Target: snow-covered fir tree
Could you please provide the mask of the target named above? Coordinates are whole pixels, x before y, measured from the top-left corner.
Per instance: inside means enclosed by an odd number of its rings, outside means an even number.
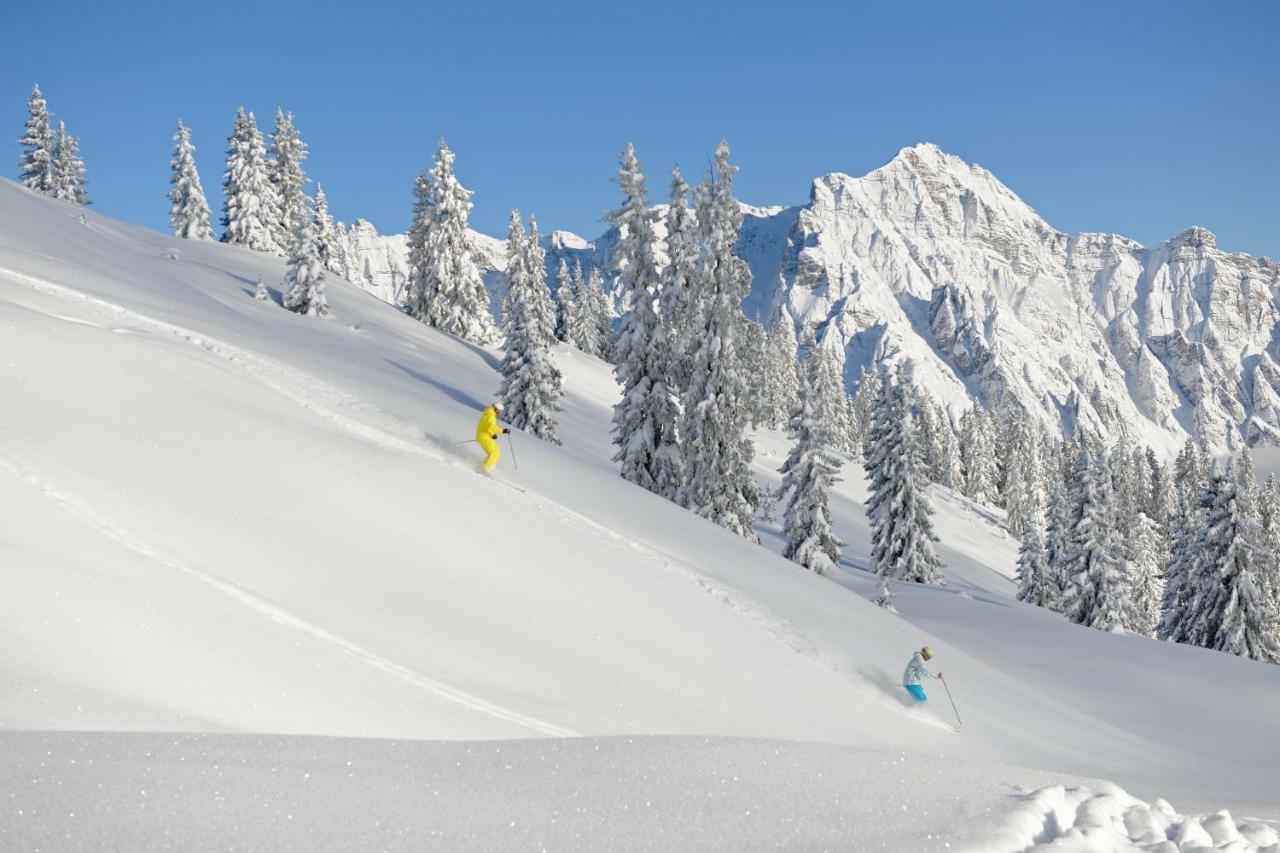
[[[976,501],[993,505],[999,502],[998,483],[999,475],[993,441],[994,434],[988,419],[979,407],[973,406],[961,417],[960,450],[965,479],[963,488],[964,494]]]
[[[962,457],[959,441],[946,410],[939,405],[935,409],[935,421],[938,426],[939,454],[938,460],[939,468],[937,472],[939,478],[938,483],[957,492],[961,491],[964,479]]]
[[[1045,507],[1043,473],[1041,467],[1041,435],[1037,422],[1020,410],[1020,414],[1014,416],[1014,425],[1009,432],[1011,444],[1005,448],[1008,460],[1005,470],[1005,489],[1004,498],[1008,530],[1018,537],[1026,527],[1029,519],[1042,517]]]
[[[19,181],[25,186],[35,191],[48,195],[52,195],[55,184],[55,162],[57,141],[46,101],[37,83],[34,87],[27,103],[28,115],[24,127],[24,133],[19,142],[21,149]]]
[[[459,183],[453,171],[454,155],[442,139],[428,179],[419,176],[415,189],[414,219],[409,236],[409,313],[421,321],[449,333],[480,344],[493,343],[498,337],[489,306],[489,297],[474,259],[467,229],[472,194]]]
[[[799,405],[799,393],[800,383],[797,359],[797,343],[794,324],[785,307],[780,306],[767,332],[766,343],[766,354],[763,366],[765,393],[763,426],[776,429],[786,425]]]
[[[696,336],[700,321],[693,313],[697,307],[692,299],[691,290],[699,252],[697,224],[687,205],[689,190],[678,166],[672,172],[665,223],[667,263],[662,272],[660,306],[661,317],[670,351],[671,381],[678,392],[689,385],[693,352],[697,344]]]
[[[294,312],[311,316],[328,317],[329,311],[325,290],[325,267],[320,257],[310,210],[304,210],[304,215],[297,220],[289,249],[287,271],[283,287],[283,307]]]
[[[1154,636],[1159,621],[1163,598],[1163,568],[1166,561],[1165,544],[1158,524],[1143,511],[1138,511],[1127,526],[1126,544],[1135,620],[1132,624],[1124,625],[1126,629],[1148,636]]]
[[[1188,627],[1183,641],[1259,661],[1280,662],[1280,637],[1276,636],[1272,605],[1264,599],[1262,588],[1263,555],[1260,550],[1263,540],[1257,506],[1252,493],[1251,468],[1246,461],[1238,459],[1211,474],[1200,503],[1207,508],[1205,523],[1194,542],[1200,556],[1189,582],[1195,587],[1187,618]]]
[[[571,319],[571,326],[569,336],[574,344],[584,353],[598,357],[602,355],[601,323],[598,317],[598,304],[583,275],[580,261],[575,261],[572,279],[572,284],[575,294],[575,311]],[[600,296],[604,297],[601,289]]]
[[[864,454],[867,452],[867,438],[873,418],[875,402],[879,399],[880,389],[879,384],[882,378],[878,369],[863,369],[859,376],[853,397],[853,404],[855,437]]]
[[[572,335],[577,325],[577,297],[567,263],[562,257],[558,265],[556,278],[557,284],[555,295],[557,311],[556,336],[558,340],[573,345],[577,345]]]
[[[506,337],[505,355],[501,366],[502,384],[499,395],[504,405],[503,420],[552,444],[559,444],[554,416],[562,393],[562,375],[554,363],[551,348],[553,322],[544,303],[550,303],[541,254],[536,241],[536,231],[532,238],[526,235],[518,211],[511,211],[508,239],[508,290],[504,306],[503,324]]]
[[[174,235],[185,239],[210,240],[214,235],[211,220],[211,212],[202,187],[194,158],[195,146],[191,143],[189,129],[179,120],[177,131],[173,138],[175,143],[171,163],[170,189],[168,195],[171,202],[171,225]]]
[[[1024,518],[1021,531],[1017,565],[1018,599],[1041,607],[1050,608],[1056,603],[1060,594],[1060,588],[1049,561],[1045,548],[1043,525],[1037,516],[1029,515]]]
[[[763,326],[758,322],[744,316],[740,328],[740,336],[737,354],[740,361],[739,371],[747,380],[749,405],[748,420],[752,428],[759,428],[765,418],[766,375],[762,367],[765,356],[767,335]]]
[[[329,211],[326,195],[321,184],[317,183],[313,205],[314,211],[313,219],[320,258],[326,269],[341,274],[339,235],[333,219]]]
[[[658,310],[660,280],[657,265],[657,240],[646,204],[645,179],[630,142],[620,157],[620,168],[615,179],[623,194],[623,205],[606,216],[619,235],[613,261],[622,287],[631,295],[631,308],[622,318],[615,354],[615,373],[623,393],[613,412],[613,435],[623,478],[671,500],[680,492],[682,465],[677,434],[679,410],[675,389],[670,386],[671,358]]]
[[[876,573],[899,580],[938,585],[943,584],[942,564],[933,545],[937,541],[932,522],[933,510],[926,491],[926,481],[919,470],[919,460],[915,451],[908,385],[890,372],[879,383],[879,395],[872,409],[873,416],[868,429],[865,467],[870,480],[870,493],[865,510],[871,525],[871,566]]]
[[[1047,486],[1049,496],[1045,518],[1044,537],[1044,547],[1048,581],[1056,592],[1041,605],[1054,610],[1061,610],[1066,589],[1070,581],[1071,532],[1075,523],[1074,510],[1070,491],[1059,470],[1054,470]]]
[[[1106,449],[1086,454],[1089,461],[1082,472],[1078,519],[1072,529],[1067,564],[1070,582],[1065,591],[1062,608],[1065,615],[1076,623],[1103,630],[1110,630],[1138,623],[1132,599],[1123,539],[1119,527],[1119,516],[1114,494],[1110,455]]]
[[[597,355],[607,360],[614,360],[614,353],[616,345],[616,336],[613,326],[614,315],[612,301],[604,289],[602,273],[598,268],[593,266],[588,273],[586,290],[591,308],[590,315],[595,324],[598,347]]]
[[[259,275],[257,281],[255,292],[255,299],[261,301],[271,301],[271,294],[261,275]]]
[[[1204,527],[1209,506],[1201,501],[1211,496],[1204,492],[1208,474],[1207,456],[1188,439],[1175,461],[1175,492],[1168,530],[1168,561],[1165,571],[1165,582],[1160,621],[1157,631],[1158,638],[1175,642],[1187,642],[1190,626],[1190,605],[1195,589],[1192,583],[1199,556],[1196,547],[1196,538]]]
[[[810,340],[806,347],[808,354],[806,361],[821,350],[822,357],[817,364],[820,373],[808,387],[807,393],[815,394],[818,398],[814,403],[830,427],[830,448],[843,453],[856,454],[858,447],[855,437],[854,416],[849,397],[844,387],[841,362],[842,356],[832,338],[825,336],[822,342],[814,343]]]
[[[65,122],[59,121],[56,138],[53,171],[53,188],[50,194],[57,199],[84,206],[91,204],[85,189],[87,182],[85,165],[79,155],[78,138],[66,132]]]
[[[780,491],[786,500],[783,516],[783,533],[786,540],[783,556],[819,574],[830,573],[839,563],[844,544],[835,535],[831,527],[828,493],[837,478],[841,460],[833,451],[837,439],[832,422],[822,407],[823,397],[817,387],[828,380],[831,372],[826,366],[834,357],[823,348],[809,355],[799,409],[792,423],[793,448],[781,471],[783,475]]]
[[[271,158],[268,164],[268,174],[277,199],[276,218],[274,225],[278,242],[285,246],[288,237],[296,232],[297,221],[303,216],[309,215],[304,192],[305,185],[309,182],[301,166],[307,155],[307,149],[293,123],[293,115],[278,108],[276,113],[271,148]]]
[[[722,139],[716,149],[712,177],[699,197],[698,217],[701,249],[690,292],[693,315],[699,319],[690,339],[698,342],[691,361],[691,379],[684,396],[681,435],[685,478],[678,501],[690,510],[746,538],[757,540],[752,526],[761,495],[750,469],[755,449],[745,434],[751,407],[747,378],[742,375],[737,349],[741,342],[743,316],[740,304],[750,291],[751,275],[747,265],[733,253],[743,215],[733,195],[733,176],[737,167],[729,163],[729,145]]]
[[[528,239],[525,246],[526,256],[525,266],[530,282],[530,315],[533,321],[531,330],[540,337],[543,344],[548,347],[555,343],[556,306],[547,282],[546,267],[546,254],[541,241],[536,217],[531,214],[529,218],[530,227]]]
[[[224,205],[222,242],[237,245],[264,252],[277,252],[282,248],[277,236],[278,204],[275,190],[268,177],[265,148],[253,114],[239,108],[233,130],[228,140],[227,165],[223,183]]]

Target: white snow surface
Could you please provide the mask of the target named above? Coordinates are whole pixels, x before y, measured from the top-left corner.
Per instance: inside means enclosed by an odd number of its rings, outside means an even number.
[[[557,449],[516,432],[493,481],[476,474],[475,418],[497,389],[497,354],[436,333],[342,279],[329,282],[330,320],[302,317],[252,298],[259,274],[278,293],[284,261],[226,245],[177,240],[38,196],[0,179],[0,755],[0,835],[19,849],[719,849],[1028,849],[1117,850],[1155,833],[1239,833],[1238,849],[1267,849],[1266,820],[1280,818],[1280,669],[1194,648],[1084,629],[1013,599],[1014,546],[995,512],[947,492],[935,492],[947,588],[896,588],[897,616],[870,605],[862,479],[850,464],[831,501],[837,533],[848,543],[845,571],[828,580],[780,559],[777,530],[764,526],[759,548],[621,480],[610,460],[609,417],[617,390],[608,366],[564,347],[556,352],[567,383]],[[926,709],[908,708],[898,678],[912,651],[932,644],[965,725],[957,734],[947,696],[933,683]],[[773,483],[787,446],[779,434],[759,435],[757,475]]]

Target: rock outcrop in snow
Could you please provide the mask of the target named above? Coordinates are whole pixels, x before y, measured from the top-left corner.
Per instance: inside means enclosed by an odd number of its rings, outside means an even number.
[[[916,379],[947,407],[954,420],[975,401],[989,408],[1015,405],[1057,430],[1081,426],[1114,439],[1122,435],[1169,451],[1193,433],[1220,447],[1280,441],[1280,263],[1222,251],[1209,231],[1196,227],[1150,249],[1120,235],[1058,232],[989,172],[927,144],[904,149],[886,165],[861,178],[835,173],[816,179],[804,207],[744,208],[738,251],[754,272],[754,290],[743,306],[749,315],[766,319],[783,303],[797,321],[839,338],[845,354],[844,377],[852,388],[862,367],[877,361],[910,362]],[[357,283],[389,301],[399,301],[404,269],[402,236],[380,237],[367,222],[359,221],[345,232],[359,269]],[[607,270],[617,234],[607,233],[592,243],[565,231],[544,237],[551,271],[564,259]],[[495,300],[505,291],[501,243],[477,234],[477,251]]]

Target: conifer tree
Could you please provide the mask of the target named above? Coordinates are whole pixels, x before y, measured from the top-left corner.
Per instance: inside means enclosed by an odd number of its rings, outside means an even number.
[[[321,184],[317,183],[314,201],[314,224],[318,249],[322,264],[330,271],[342,274],[340,239],[333,219],[328,208],[327,197]]]
[[[1233,460],[1224,471],[1213,471],[1201,503],[1207,507],[1205,523],[1195,543],[1200,555],[1192,581],[1196,588],[1190,604],[1185,642],[1260,661],[1280,662],[1280,637],[1276,637],[1272,606],[1264,600],[1261,588],[1261,528],[1252,494],[1251,472],[1246,460]]]
[[[504,420],[552,444],[559,444],[554,417],[562,391],[562,377],[551,356],[552,321],[543,302],[550,303],[541,254],[536,241],[536,230],[532,237],[526,236],[518,211],[511,211],[508,239],[508,286],[503,317],[506,347],[501,369],[503,379],[499,395],[504,404]]]
[[[257,281],[255,292],[255,299],[261,301],[271,301],[271,295],[261,275],[259,275]]]
[[[18,142],[22,147],[19,181],[26,187],[42,194],[51,195],[55,188],[55,162],[57,141],[55,137],[47,104],[37,83],[34,87],[27,103],[28,115],[24,128],[24,133]]]
[[[478,344],[494,343],[498,337],[489,306],[489,298],[473,256],[467,229],[472,194],[459,183],[453,172],[454,154],[442,139],[429,178],[419,176],[415,190],[414,222],[410,232],[409,313],[422,322]]]
[[[614,442],[618,449],[613,460],[620,463],[623,478],[659,495],[674,499],[680,490],[682,465],[677,438],[679,411],[674,389],[670,385],[670,355],[658,312],[659,284],[656,249],[656,237],[645,201],[645,179],[630,142],[620,157],[620,168],[615,179],[623,194],[623,205],[606,216],[619,235],[614,261],[624,290],[631,294],[631,309],[623,316],[615,354],[615,374],[622,389],[622,397],[613,409]]]
[[[602,274],[598,268],[593,266],[588,274],[587,289],[591,307],[591,316],[594,320],[596,329],[596,337],[598,341],[598,355],[607,360],[615,360],[616,338],[613,328],[613,309],[612,300],[604,291]]]
[[[1043,606],[1054,610],[1061,611],[1065,594],[1070,582],[1071,530],[1075,522],[1070,492],[1059,472],[1055,471],[1048,489],[1049,499],[1046,515],[1044,540],[1048,579],[1055,592]]]
[[[536,217],[531,214],[529,218],[530,226],[529,237],[525,245],[526,258],[525,265],[530,284],[530,316],[533,321],[531,331],[538,336],[543,346],[550,347],[555,343],[556,307],[547,283],[545,250],[541,241]]]
[[[672,172],[665,223],[667,263],[662,272],[660,305],[666,340],[670,348],[671,380],[678,392],[687,387],[691,377],[692,355],[697,343],[695,338],[700,321],[693,313],[697,307],[691,293],[699,253],[697,224],[687,205],[689,189],[678,166]]]
[[[84,164],[79,155],[78,138],[66,132],[65,124],[59,120],[55,146],[55,155],[53,167],[53,189],[51,195],[55,198],[83,206],[91,204],[84,188],[87,183]]]
[[[1158,524],[1144,512],[1140,510],[1131,520],[1128,542],[1128,560],[1132,582],[1132,596],[1136,621],[1123,627],[1146,636],[1154,636],[1159,621],[1163,597],[1163,586],[1162,571],[1166,558],[1164,544]]]
[[[557,305],[557,313],[556,336],[558,340],[576,346],[576,342],[573,335],[578,323],[576,316],[577,312],[577,298],[566,261],[561,257],[558,266],[556,279],[557,285],[555,296]]]
[[[329,311],[325,290],[325,270],[320,258],[310,211],[306,211],[297,221],[292,241],[289,248],[287,273],[282,290],[284,294],[283,305],[286,309],[309,316],[328,317]]]
[[[224,203],[222,242],[237,245],[264,252],[280,252],[276,226],[278,206],[275,190],[268,177],[264,144],[253,115],[240,108],[237,113],[234,129],[228,141],[227,164],[223,185]]]
[[[572,284],[575,294],[575,311],[572,317],[571,327],[569,335],[575,345],[584,353],[598,357],[602,355],[602,344],[600,332],[601,324],[597,316],[597,303],[583,276],[580,260],[575,262],[572,280]]]
[[[871,482],[866,510],[871,526],[871,568],[878,574],[899,580],[938,585],[943,585],[942,564],[934,549],[933,510],[925,490],[926,484],[920,474],[918,456],[913,451],[914,442],[907,386],[891,373],[882,378],[867,437],[868,450],[865,467]]]
[[[752,428],[759,428],[765,419],[766,374],[762,368],[766,352],[766,332],[760,323],[744,316],[740,326],[741,336],[737,354],[740,362],[738,370],[746,380],[748,388],[748,422]]]
[[[782,470],[783,477],[780,491],[787,496],[782,530],[787,541],[782,555],[819,574],[827,574],[839,564],[843,543],[832,532],[828,499],[829,489],[836,480],[841,461],[831,452],[836,440],[832,423],[820,406],[824,397],[818,390],[819,385],[829,380],[830,371],[823,368],[832,357],[824,348],[810,354],[806,367],[806,377],[799,410],[793,423],[794,447]]]
[[[864,368],[860,374],[853,398],[854,425],[855,437],[864,454],[867,452],[867,438],[873,418],[875,402],[879,397],[881,377],[879,370],[868,370]]]
[[[1104,450],[1087,454],[1090,462],[1083,470],[1078,518],[1072,530],[1068,563],[1070,582],[1064,597],[1063,611],[1068,618],[1077,623],[1102,630],[1109,630],[1139,623],[1130,595],[1131,585],[1125,562],[1124,544],[1119,530],[1109,453]]]
[[[1017,577],[1019,584],[1017,595],[1018,599],[1041,607],[1050,608],[1057,602],[1060,590],[1046,553],[1043,528],[1037,516],[1028,514],[1023,520],[1023,527],[1020,534],[1021,541],[1018,554]]]
[[[273,226],[276,231],[278,243],[287,244],[287,236],[295,234],[297,220],[308,213],[303,187],[309,182],[304,173],[302,164],[307,155],[307,149],[293,124],[293,115],[277,108],[272,141],[272,157],[268,164],[268,173],[277,201],[276,216]]]
[[[1028,519],[1041,516],[1044,510],[1044,489],[1041,465],[1040,435],[1039,428],[1026,412],[1019,409],[1019,413],[1013,416],[1014,425],[1009,432],[1012,444],[1006,448],[1009,462],[1006,466],[1005,481],[1006,485],[1004,497],[1009,531],[1018,536],[1026,527]]]
[[[776,429],[786,425],[800,404],[799,395],[800,382],[797,360],[797,345],[794,324],[785,307],[779,307],[768,330],[766,340],[766,355],[763,366],[765,381],[765,409],[764,426]]]
[[[960,447],[965,479],[963,492],[977,502],[994,505],[998,502],[999,496],[997,485],[998,472],[994,450],[992,434],[989,423],[983,412],[975,405],[961,417]]]
[[[1195,590],[1192,579],[1196,571],[1199,554],[1196,548],[1196,537],[1204,526],[1209,506],[1201,501],[1212,496],[1203,492],[1208,472],[1202,456],[1189,439],[1180,452],[1175,464],[1176,492],[1168,530],[1168,558],[1160,621],[1157,631],[1158,638],[1175,642],[1186,642],[1190,626],[1189,609]]]
[[[211,240],[214,235],[211,223],[211,213],[199,177],[194,157],[194,147],[191,142],[189,129],[180,121],[174,139],[175,144],[171,164],[170,189],[168,195],[171,202],[171,225],[174,235],[182,238],[200,240]]]
[[[679,502],[692,511],[748,539],[757,540],[752,525],[761,494],[750,470],[755,448],[745,434],[750,412],[749,388],[737,350],[741,343],[743,317],[740,304],[750,291],[751,275],[747,265],[733,253],[743,215],[732,193],[735,167],[729,163],[729,145],[722,139],[717,146],[711,181],[699,197],[700,254],[691,289],[691,313],[699,319],[690,339],[698,342],[691,361],[691,379],[684,396],[680,434],[685,474]]]

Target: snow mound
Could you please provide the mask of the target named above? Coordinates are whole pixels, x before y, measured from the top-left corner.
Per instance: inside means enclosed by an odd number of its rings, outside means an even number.
[[[1236,821],[1226,809],[1204,816],[1178,815],[1167,801],[1159,798],[1148,804],[1133,797],[1115,785],[1103,783],[1097,787],[1049,785],[1024,796],[1021,803],[992,837],[983,840],[973,851],[1062,851],[1066,853],[1120,853],[1124,851],[1149,851],[1153,853],[1216,850],[1238,853],[1280,853],[1280,836],[1271,824],[1255,820]]]

